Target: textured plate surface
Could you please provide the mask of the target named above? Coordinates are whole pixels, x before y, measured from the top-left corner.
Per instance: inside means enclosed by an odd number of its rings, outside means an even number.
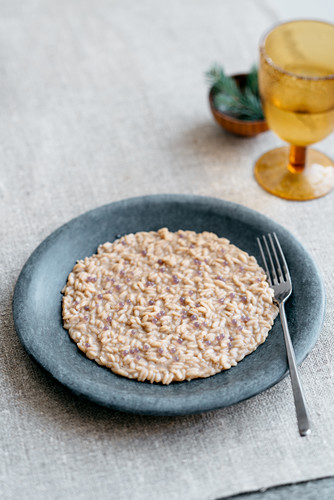
[[[62,326],[61,309],[61,291],[76,261],[96,252],[98,245],[127,233],[154,230],[165,227],[172,231],[178,230],[211,231],[225,238],[257,258],[258,262],[262,265],[255,237],[265,233],[275,231],[279,238],[290,269],[294,290],[286,306],[290,330],[298,364],[304,359],[313,347],[318,337],[324,316],[325,296],[321,278],[313,260],[297,240],[285,229],[270,219],[241,205],[212,198],[188,195],[156,195],[128,199],[97,208],[74,219],[58,229],[42,242],[25,264],[16,285],[13,302],[13,310],[15,326],[20,339],[28,353],[60,382],[77,394],[105,406],[123,411],[155,415],[182,415],[215,409],[231,405],[253,396],[276,384],[287,374],[287,364],[283,336],[278,318],[265,343],[233,368],[209,378],[170,384],[169,386],[139,382],[121,377],[85,357],[79,350]]]

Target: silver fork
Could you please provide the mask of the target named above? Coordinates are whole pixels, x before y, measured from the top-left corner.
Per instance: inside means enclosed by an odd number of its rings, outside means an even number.
[[[300,435],[303,436],[310,434],[310,422],[301,383],[299,376],[293,347],[289,331],[286,317],[284,304],[292,292],[292,283],[287,264],[284,255],[277,237],[275,233],[263,237],[264,250],[260,238],[257,240],[270,286],[274,291],[274,298],[279,307],[281,322],[284,335],[291,381],[296,411],[298,426]],[[268,259],[264,256],[266,251]]]

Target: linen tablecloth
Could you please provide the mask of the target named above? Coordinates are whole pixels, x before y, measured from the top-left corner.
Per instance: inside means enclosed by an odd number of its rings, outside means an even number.
[[[289,202],[269,195],[258,186],[251,171],[258,155],[282,143],[271,131],[249,140],[225,134],[213,121],[209,111],[204,73],[214,61],[222,64],[228,73],[247,71],[257,59],[257,45],[261,34],[279,19],[272,2],[260,1],[179,0],[163,1],[69,0],[15,0],[1,3],[0,28],[1,175],[0,180],[1,357],[1,408],[0,496],[4,499],[83,499],[94,498],[178,500],[207,500],[278,485],[334,475],[334,398],[333,385],[334,256],[333,193],[321,199],[303,203]],[[159,418],[121,414],[80,400],[56,382],[27,356],[14,330],[11,308],[13,291],[18,274],[31,252],[50,232],[77,215],[102,204],[137,195],[160,193],[190,193],[217,197],[239,203],[263,213],[286,227],[310,252],[323,275],[327,297],[327,313],[318,343],[300,368],[313,425],[312,436],[303,439],[298,436],[290,382],[287,378],[266,392],[233,407],[182,418]],[[334,158],[334,135],[317,146]]]

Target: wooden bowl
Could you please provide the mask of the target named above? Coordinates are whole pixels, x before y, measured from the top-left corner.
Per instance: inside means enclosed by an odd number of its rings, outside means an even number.
[[[214,106],[212,88],[209,94],[209,100],[211,111],[213,115],[216,122],[222,127],[229,132],[241,136],[249,136],[249,137],[257,135],[268,130],[267,124],[265,120],[258,120],[252,121],[242,120],[232,117],[225,113],[219,110]],[[243,88],[246,82],[247,74],[238,74],[232,76],[241,89]]]

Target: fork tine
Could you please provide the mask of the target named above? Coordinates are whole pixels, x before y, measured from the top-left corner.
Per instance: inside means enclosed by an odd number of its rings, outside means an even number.
[[[267,261],[264,254],[263,248],[261,242],[259,238],[257,238],[257,240],[261,255],[265,268],[265,269],[270,286],[272,286],[272,282],[271,275],[270,275],[267,263]]]
[[[273,234],[277,245],[278,251],[279,249],[279,254],[283,264],[283,270],[284,274],[283,275],[285,280],[290,281],[291,281],[290,275],[287,264],[285,258],[285,257],[280,244],[277,236],[275,232]]]
[[[284,278],[282,273],[282,269],[279,261],[274,243],[271,234],[268,234],[268,235],[271,245],[274,255],[276,263],[278,277],[278,281],[280,282],[284,281]],[[277,236],[273,233],[276,237],[275,241],[277,242]]]
[[[276,272],[273,261],[272,257],[268,244],[266,237],[263,234],[263,238],[264,242],[269,258],[272,272],[273,279],[273,283],[274,285],[279,282],[278,281]]]

